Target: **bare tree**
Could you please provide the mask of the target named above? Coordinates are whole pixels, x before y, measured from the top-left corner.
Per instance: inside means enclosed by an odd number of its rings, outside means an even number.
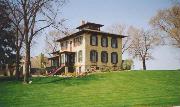
[[[108,28],[108,30],[109,32],[118,34],[123,35],[127,35],[127,26],[123,24],[115,24],[111,26]],[[128,36],[122,39],[122,54],[124,54],[130,47],[132,42],[131,39],[132,41],[131,36]]]
[[[59,7],[63,5],[65,2],[65,0],[6,0],[7,3],[9,7],[12,10],[14,10],[10,12],[12,13],[13,11],[23,17],[20,23],[21,23],[23,27],[22,26],[23,30],[22,33],[24,37],[25,49],[25,68],[24,83],[28,83],[29,81],[29,74],[30,56],[30,48],[32,41],[36,35],[45,29],[55,25],[56,24],[61,24],[59,23],[55,23],[56,21],[57,14],[60,8]],[[20,31],[22,30],[18,29],[20,33]]]
[[[58,31],[50,31],[47,35],[46,33],[45,44],[45,52],[51,56],[51,54],[49,53],[57,51],[58,50],[58,46],[59,44],[55,41],[58,39],[62,37],[63,35]]]
[[[133,56],[133,58],[138,58],[142,61],[143,69],[144,70],[146,70],[146,60],[148,60],[153,58],[151,53],[153,48],[158,45],[159,45],[160,41],[160,39],[156,34],[155,32],[151,31],[144,31],[142,28],[141,30],[134,27],[130,27],[128,30],[128,35],[131,35],[132,37],[132,43],[129,49],[128,48],[129,54]]]
[[[57,40],[63,37],[68,36],[76,31],[72,30],[70,30],[66,27],[65,27],[64,23],[63,25],[59,27],[60,26],[56,26],[56,29],[49,32],[48,33],[47,35],[46,33],[45,46],[45,53],[46,53],[50,56],[52,55],[50,53],[57,51],[58,51],[58,47],[60,44],[55,40]]]
[[[177,47],[180,48],[180,3],[176,2],[177,3],[172,6],[172,7],[165,9],[157,11],[159,12],[150,20],[150,24],[156,29],[160,32],[161,32],[162,37],[164,38],[168,38],[164,36],[167,35],[171,38],[173,43],[172,44]]]

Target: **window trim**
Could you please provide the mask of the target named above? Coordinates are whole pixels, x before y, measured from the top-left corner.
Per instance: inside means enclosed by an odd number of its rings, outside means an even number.
[[[116,37],[112,37],[111,40],[111,47],[114,48],[118,48],[118,41]],[[113,47],[113,42],[114,44],[113,40],[117,40],[116,41],[115,47]]]
[[[68,47],[68,42],[70,41],[66,41],[65,44],[65,49],[69,48]]]
[[[82,57],[83,59],[82,54],[82,50],[79,50],[78,53],[78,62],[82,62]],[[80,58],[80,54],[81,52],[81,56]]]
[[[77,36],[79,37],[75,37],[73,41],[74,41],[74,47],[81,45],[83,42],[83,36]]]
[[[101,39],[101,46],[104,47],[108,47],[108,37],[106,37],[102,36]],[[106,46],[103,46],[103,39],[106,39]]]
[[[106,51],[102,51],[101,54],[101,62],[104,63],[108,63],[108,52]],[[103,53],[107,55],[106,60],[107,61],[103,61],[103,56],[102,58],[103,54]]]
[[[111,62],[112,64],[116,64],[118,63],[118,53],[116,52],[112,52],[111,55]],[[116,62],[114,63],[113,60],[113,54],[116,54]]]
[[[90,37],[90,45],[94,46],[98,46],[98,36],[96,34],[92,34]],[[95,45],[91,44],[93,43],[92,38],[94,35],[96,38],[96,44]]]
[[[90,61],[94,63],[98,62],[98,52],[95,50],[91,50],[90,53]],[[92,55],[94,51],[96,54],[95,58],[97,59],[94,61],[93,62],[93,58]]]

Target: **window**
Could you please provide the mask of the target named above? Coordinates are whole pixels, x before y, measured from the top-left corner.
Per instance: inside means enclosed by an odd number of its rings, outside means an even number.
[[[64,54],[61,54],[61,64],[64,64],[65,63]]]
[[[111,61],[114,65],[115,64],[118,62],[118,54],[116,52],[112,52],[111,55]]]
[[[64,47],[64,43],[61,43],[61,47]]]
[[[102,37],[101,40],[101,46],[103,47],[107,47],[108,45],[108,38],[106,37]]]
[[[70,54],[69,57],[70,63],[74,63],[75,61],[75,59],[74,54]]]
[[[79,44],[82,44],[82,36],[80,36],[79,39],[78,43],[79,41]]]
[[[66,48],[65,46],[65,42],[62,42],[61,44],[61,48],[62,50]]]
[[[98,54],[96,50],[91,50],[90,53],[90,58],[91,62],[97,62],[98,60]]]
[[[101,60],[103,63],[107,63],[108,61],[108,53],[106,51],[102,51],[101,54]]]
[[[83,43],[82,42],[83,37],[81,36],[74,38],[74,46],[77,46]]]
[[[117,48],[118,44],[117,46],[118,42],[117,44],[117,38],[112,38],[111,41],[111,47],[113,48]]]
[[[79,53],[75,52],[75,61],[76,63],[78,58],[77,57],[78,55],[77,54]]]
[[[82,51],[81,49],[78,53],[78,62],[82,62]]]
[[[74,38],[74,46],[76,46],[76,38]]]
[[[65,49],[66,48],[67,50],[68,46],[68,41],[66,41]]]
[[[91,45],[96,46],[98,45],[98,40],[97,35],[91,35],[90,42]]]

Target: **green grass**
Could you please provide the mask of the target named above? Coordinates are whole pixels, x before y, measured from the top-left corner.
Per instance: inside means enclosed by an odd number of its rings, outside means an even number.
[[[105,107],[113,107],[128,106],[143,107],[150,106],[150,107],[154,106],[159,107],[163,106],[171,107],[174,105],[180,105],[180,71],[147,71],[141,72],[132,71],[128,72],[119,72],[99,73],[90,75],[85,77],[73,78],[48,77],[42,78],[44,77],[32,78],[32,84],[28,85],[23,85],[22,82],[9,80],[4,78],[0,78],[0,107],[18,106],[41,107],[51,107],[55,106],[64,107],[70,106],[71,107],[88,107],[92,106]]]

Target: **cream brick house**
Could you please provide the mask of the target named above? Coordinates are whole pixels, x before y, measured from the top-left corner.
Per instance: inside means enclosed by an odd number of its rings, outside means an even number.
[[[69,72],[86,72],[100,70],[104,70],[111,69],[116,70],[120,69],[122,60],[122,40],[125,36],[101,31],[100,28],[104,25],[93,23],[87,22],[78,27],[79,31],[74,33],[70,35],[57,40],[57,42],[60,42],[60,50],[56,52],[54,52],[55,56],[56,57],[51,58],[52,62],[56,62],[56,65],[60,66],[63,70],[64,67],[64,71]]]

